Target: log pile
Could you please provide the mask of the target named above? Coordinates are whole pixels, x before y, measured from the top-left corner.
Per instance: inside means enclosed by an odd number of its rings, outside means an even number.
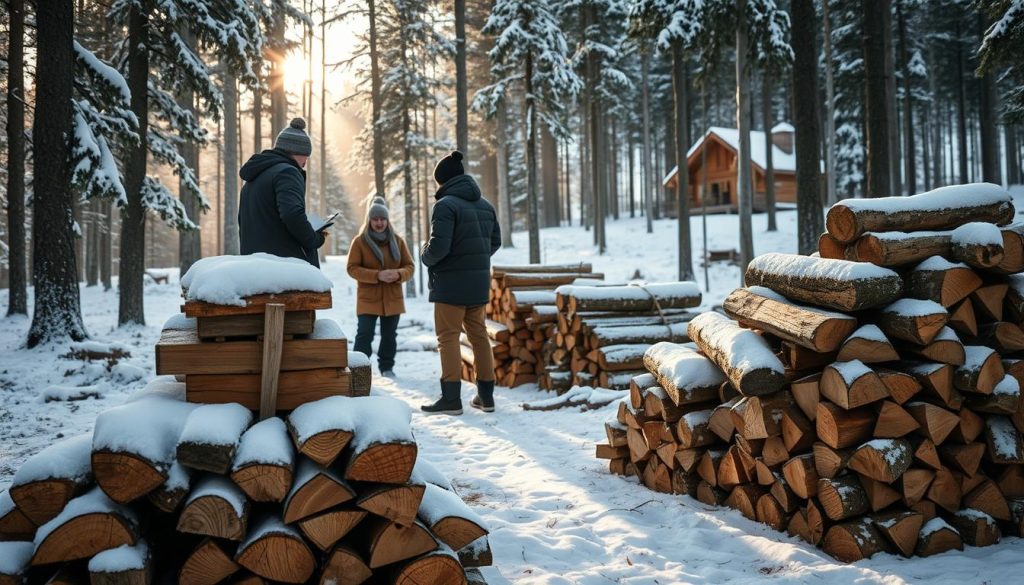
[[[34,456],[19,469],[9,490],[0,495],[0,583],[80,582],[142,584],[171,581],[185,584],[244,583],[388,583],[445,585],[467,583],[466,568],[490,564],[486,527],[439,471],[421,457],[409,426],[411,415],[404,403],[385,397],[332,397],[300,406],[287,416],[268,418],[256,424],[251,411],[237,404],[194,404],[185,401],[186,385],[159,377],[130,402],[99,414],[93,433],[55,443]]]
[[[829,238],[860,249],[865,237],[884,242],[921,238],[918,226],[936,233],[964,231],[920,258],[916,242],[906,247],[914,261],[886,267],[834,258],[771,254],[754,259],[745,275],[746,287],[734,291],[724,302],[725,317],[711,312],[691,319],[687,327],[691,344],[660,342],[644,352],[645,373],[632,377],[629,400],[620,403],[616,417],[605,424],[607,443],[597,446],[597,456],[608,460],[612,473],[637,476],[651,490],[690,495],[709,505],[728,505],[747,517],[804,539],[847,563],[881,552],[923,557],[954,549],[995,544],[1002,535],[1024,534],[1024,332],[1024,267],[1005,263],[1007,246],[996,245],[995,234],[1017,233],[1014,226],[998,228],[1014,215],[1008,196],[983,185],[959,190],[954,201],[942,190],[897,201],[861,200],[840,202],[829,212]]]

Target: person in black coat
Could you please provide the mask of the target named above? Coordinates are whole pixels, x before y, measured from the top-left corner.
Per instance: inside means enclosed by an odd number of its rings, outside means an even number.
[[[440,186],[435,195],[436,202],[432,210],[430,236],[421,253],[421,260],[428,270],[429,300],[435,304],[435,324],[442,369],[441,385],[442,397],[434,403],[420,407],[424,412],[435,414],[462,414],[460,333],[464,329],[473,348],[477,382],[477,393],[470,405],[486,412],[494,412],[493,392],[495,379],[493,355],[485,325],[485,306],[488,302],[491,273],[490,257],[500,248],[501,238],[495,210],[482,196],[476,181],[464,172],[462,152],[454,151],[439,161],[434,171],[434,179]]]
[[[296,117],[278,136],[273,149],[254,154],[242,167],[239,174],[245,183],[241,190],[238,218],[241,255],[262,252],[284,257],[300,258],[319,268],[318,249],[324,244],[326,233],[314,231],[307,218],[305,204],[305,165],[312,151],[311,141],[305,130],[305,120]]]

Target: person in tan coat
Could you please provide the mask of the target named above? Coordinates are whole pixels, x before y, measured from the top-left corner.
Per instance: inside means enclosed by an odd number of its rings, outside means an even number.
[[[389,213],[385,200],[375,196],[368,209],[367,218],[360,232],[350,244],[347,267],[349,275],[357,281],[357,311],[358,323],[354,350],[372,356],[372,345],[378,317],[380,321],[381,338],[378,349],[378,361],[381,374],[389,377],[394,375],[393,369],[397,347],[397,330],[401,314],[405,312],[402,284],[413,278],[414,265],[405,241],[393,231],[389,221]]]

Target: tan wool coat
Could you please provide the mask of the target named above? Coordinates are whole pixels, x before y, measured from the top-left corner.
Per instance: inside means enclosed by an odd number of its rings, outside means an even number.
[[[380,248],[384,259],[384,269],[398,269],[400,277],[398,281],[391,283],[385,283],[378,280],[378,274],[382,269],[379,261],[369,246],[374,244],[368,244],[360,234],[356,236],[349,249],[347,269],[349,275],[358,282],[357,293],[357,314],[366,314],[382,316],[390,316],[405,313],[403,284],[413,278],[414,266],[410,253],[404,240],[396,234],[395,238],[398,245],[400,258],[392,258],[389,246],[385,244]]]

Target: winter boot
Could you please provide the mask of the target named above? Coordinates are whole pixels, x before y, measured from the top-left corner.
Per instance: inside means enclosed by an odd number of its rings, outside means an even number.
[[[461,399],[460,395],[461,391],[461,381],[447,382],[442,379],[441,384],[442,397],[433,404],[421,406],[421,410],[426,413],[431,414],[461,415],[463,413]]]
[[[487,381],[477,380],[477,395],[471,401],[471,406],[489,413],[494,412],[495,408],[493,396],[495,381]]]

